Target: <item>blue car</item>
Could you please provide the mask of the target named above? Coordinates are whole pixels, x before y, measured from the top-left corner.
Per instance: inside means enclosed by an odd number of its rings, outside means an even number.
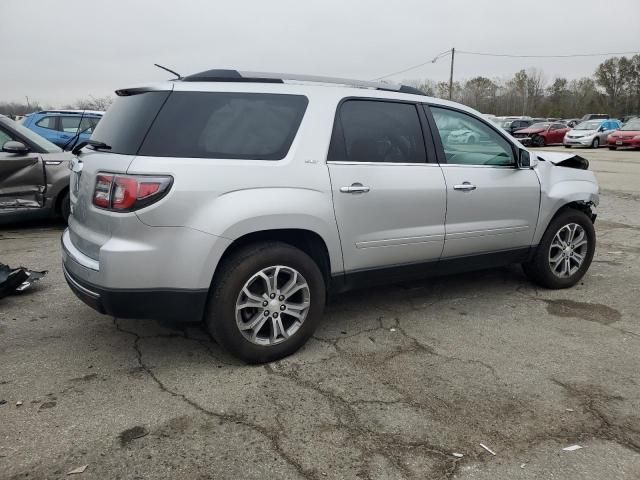
[[[46,139],[62,148],[71,149],[73,145],[89,139],[95,127],[103,116],[104,112],[98,111],[68,110],[48,110],[31,113],[22,120],[23,125]]]

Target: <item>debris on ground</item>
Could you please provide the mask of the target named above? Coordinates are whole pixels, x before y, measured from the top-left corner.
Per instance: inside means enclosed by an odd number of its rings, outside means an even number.
[[[524,469],[526,465],[526,463],[522,463],[520,466],[521,469]]]
[[[18,407],[23,405],[23,402],[21,401],[17,401],[16,404],[17,408]]]
[[[578,450],[583,448],[582,446],[578,445],[573,445],[566,447],[561,450],[568,451],[573,451]]]
[[[88,464],[86,464],[72,470],[67,473],[67,475],[81,474],[82,473],[88,468]]]
[[[0,399],[0,405],[3,405],[7,403],[7,401],[3,399]]]
[[[141,426],[135,426],[131,428],[124,431],[120,433],[119,437],[121,446],[126,446],[134,440],[146,436],[149,432],[145,427]]]
[[[570,408],[566,408],[565,411],[570,412],[574,412],[574,409]]]
[[[455,453],[452,453],[453,456],[458,458],[462,458],[464,456],[463,454],[454,452]]]
[[[390,332],[394,332],[397,330],[394,328],[390,328],[389,332],[390,330]]]
[[[495,456],[496,454],[495,452],[488,447],[482,443],[478,444],[485,450],[491,454]]]
[[[12,268],[0,262],[0,298],[13,294],[22,292],[30,287],[34,282],[39,280],[47,274],[47,271],[36,271],[30,270],[24,267]]]

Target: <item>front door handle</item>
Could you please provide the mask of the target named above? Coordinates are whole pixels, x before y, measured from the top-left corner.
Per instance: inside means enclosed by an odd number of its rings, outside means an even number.
[[[466,181],[461,184],[457,185],[454,185],[453,189],[455,190],[466,191],[472,191],[476,189],[477,187],[469,182]]]
[[[344,186],[340,188],[340,192],[345,193],[357,194],[360,193],[366,193],[370,191],[370,187],[362,185],[361,183],[354,183],[350,186]]]

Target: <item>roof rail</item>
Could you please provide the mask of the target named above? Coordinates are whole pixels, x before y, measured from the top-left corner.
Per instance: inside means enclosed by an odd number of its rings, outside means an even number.
[[[233,82],[266,83],[303,82],[326,84],[342,85],[359,88],[375,89],[380,90],[421,95],[426,95],[425,93],[413,87],[404,85],[339,78],[307,75],[260,72],[251,72],[223,69],[214,69],[193,74],[176,81],[191,82]]]

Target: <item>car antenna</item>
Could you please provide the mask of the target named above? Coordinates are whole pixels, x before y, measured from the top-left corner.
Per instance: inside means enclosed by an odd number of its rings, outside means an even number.
[[[177,77],[177,80],[182,80],[183,77],[179,74],[176,72],[168,68],[163,66],[156,63],[153,64],[157,67],[173,74]]]

